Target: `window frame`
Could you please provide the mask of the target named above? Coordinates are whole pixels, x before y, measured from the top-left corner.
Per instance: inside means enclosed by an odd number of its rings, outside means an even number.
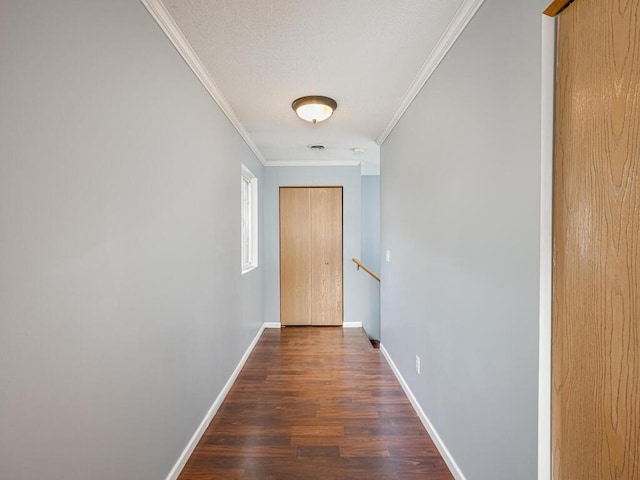
[[[258,267],[258,178],[243,164],[241,164],[241,237],[240,241],[241,251],[241,267],[242,275]],[[247,188],[248,197],[245,202],[245,188]]]

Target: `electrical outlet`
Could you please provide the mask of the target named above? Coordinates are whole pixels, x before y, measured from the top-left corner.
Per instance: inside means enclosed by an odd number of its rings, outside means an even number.
[[[416,354],[415,361],[415,368],[417,373],[420,374],[420,357],[417,355]]]
[[[386,262],[390,262],[391,260],[391,254],[390,250],[386,250],[386,254],[385,256]]]

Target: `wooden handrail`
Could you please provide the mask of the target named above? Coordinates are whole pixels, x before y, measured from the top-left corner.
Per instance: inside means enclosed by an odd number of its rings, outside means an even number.
[[[358,270],[361,268],[368,273],[379,282],[380,282],[380,277],[374,273],[368,268],[364,265],[356,258],[352,258],[352,260],[357,266]]]

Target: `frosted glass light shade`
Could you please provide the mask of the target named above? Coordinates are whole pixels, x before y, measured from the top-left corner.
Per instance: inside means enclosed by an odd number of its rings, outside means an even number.
[[[298,116],[302,119],[309,122],[315,123],[323,121],[330,117],[335,109],[337,108],[337,102],[329,97],[317,96],[300,97],[292,103],[292,107]]]

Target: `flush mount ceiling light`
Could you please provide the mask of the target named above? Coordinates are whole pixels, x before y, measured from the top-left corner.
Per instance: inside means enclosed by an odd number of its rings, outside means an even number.
[[[296,99],[292,104],[292,108],[301,119],[310,122],[315,123],[323,121],[330,117],[335,109],[337,109],[337,102],[331,98],[323,96],[306,96]]]

